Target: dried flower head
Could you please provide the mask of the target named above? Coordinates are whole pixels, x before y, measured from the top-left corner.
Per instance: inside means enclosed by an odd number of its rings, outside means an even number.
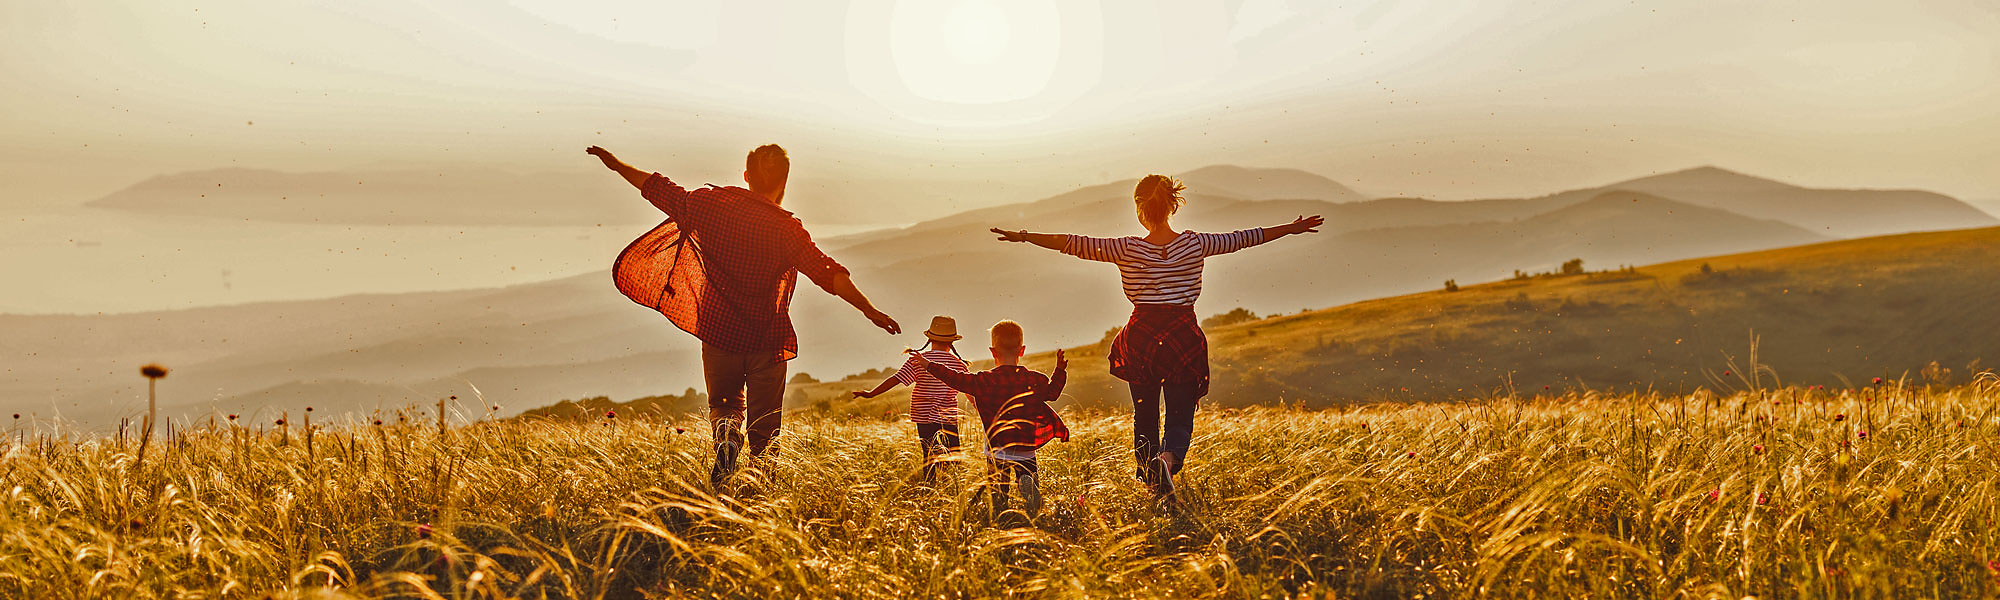
[[[168,368],[158,364],[148,364],[141,367],[140,371],[143,376],[150,379],[157,379],[165,377],[169,372]]]

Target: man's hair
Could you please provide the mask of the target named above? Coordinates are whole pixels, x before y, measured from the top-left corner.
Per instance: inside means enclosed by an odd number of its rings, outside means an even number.
[[[1142,224],[1164,223],[1169,215],[1175,213],[1185,200],[1182,195],[1185,185],[1166,175],[1153,174],[1143,178],[1135,188],[1134,196],[1138,217]]]
[[[1022,348],[1024,336],[1022,326],[1016,322],[1009,320],[1001,320],[991,328],[991,345],[995,348]]]
[[[783,185],[788,178],[790,162],[786,151],[776,144],[766,144],[751,151],[746,158],[746,168],[745,179],[753,191],[767,191]]]

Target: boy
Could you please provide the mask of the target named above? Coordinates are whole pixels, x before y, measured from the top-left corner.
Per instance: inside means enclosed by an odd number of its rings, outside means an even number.
[[[993,369],[976,373],[958,372],[924,359],[922,353],[916,354],[929,373],[947,385],[972,397],[986,432],[994,473],[992,487],[995,516],[1006,512],[1011,488],[1018,482],[1026,514],[1031,517],[1037,515],[1042,506],[1037,479],[1036,450],[1053,439],[1069,440],[1069,431],[1049,403],[1060,395],[1066,381],[1066,359],[1059,349],[1053,377],[1021,367],[1019,363],[1025,351],[1022,328],[1017,322],[1003,320],[992,327],[990,350],[996,365]]]

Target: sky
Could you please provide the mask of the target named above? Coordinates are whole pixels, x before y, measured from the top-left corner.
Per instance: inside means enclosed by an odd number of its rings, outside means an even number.
[[[581,148],[600,143],[638,166],[710,181],[736,181],[743,151],[762,142],[786,144],[798,178],[934,185],[961,205],[1027,200],[1079,185],[1222,163],[1305,168],[1373,194],[1466,198],[1539,194],[1709,163],[1814,187],[1920,187],[1974,200],[2000,196],[2000,5],[1986,0],[1679,0],[1663,2],[1588,0],[1096,1],[1019,0],[687,1],[593,0],[149,0],[0,4],[0,179],[0,210],[86,202],[156,174],[234,166],[313,172],[402,165],[475,165],[550,172],[594,167]]]

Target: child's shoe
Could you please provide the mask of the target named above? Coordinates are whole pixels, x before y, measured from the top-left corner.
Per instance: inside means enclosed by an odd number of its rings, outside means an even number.
[[[1017,479],[1017,484],[1020,489],[1023,502],[1023,509],[1029,518],[1038,516],[1043,506],[1043,500],[1039,490],[1038,476],[1033,472],[1022,472]]]

